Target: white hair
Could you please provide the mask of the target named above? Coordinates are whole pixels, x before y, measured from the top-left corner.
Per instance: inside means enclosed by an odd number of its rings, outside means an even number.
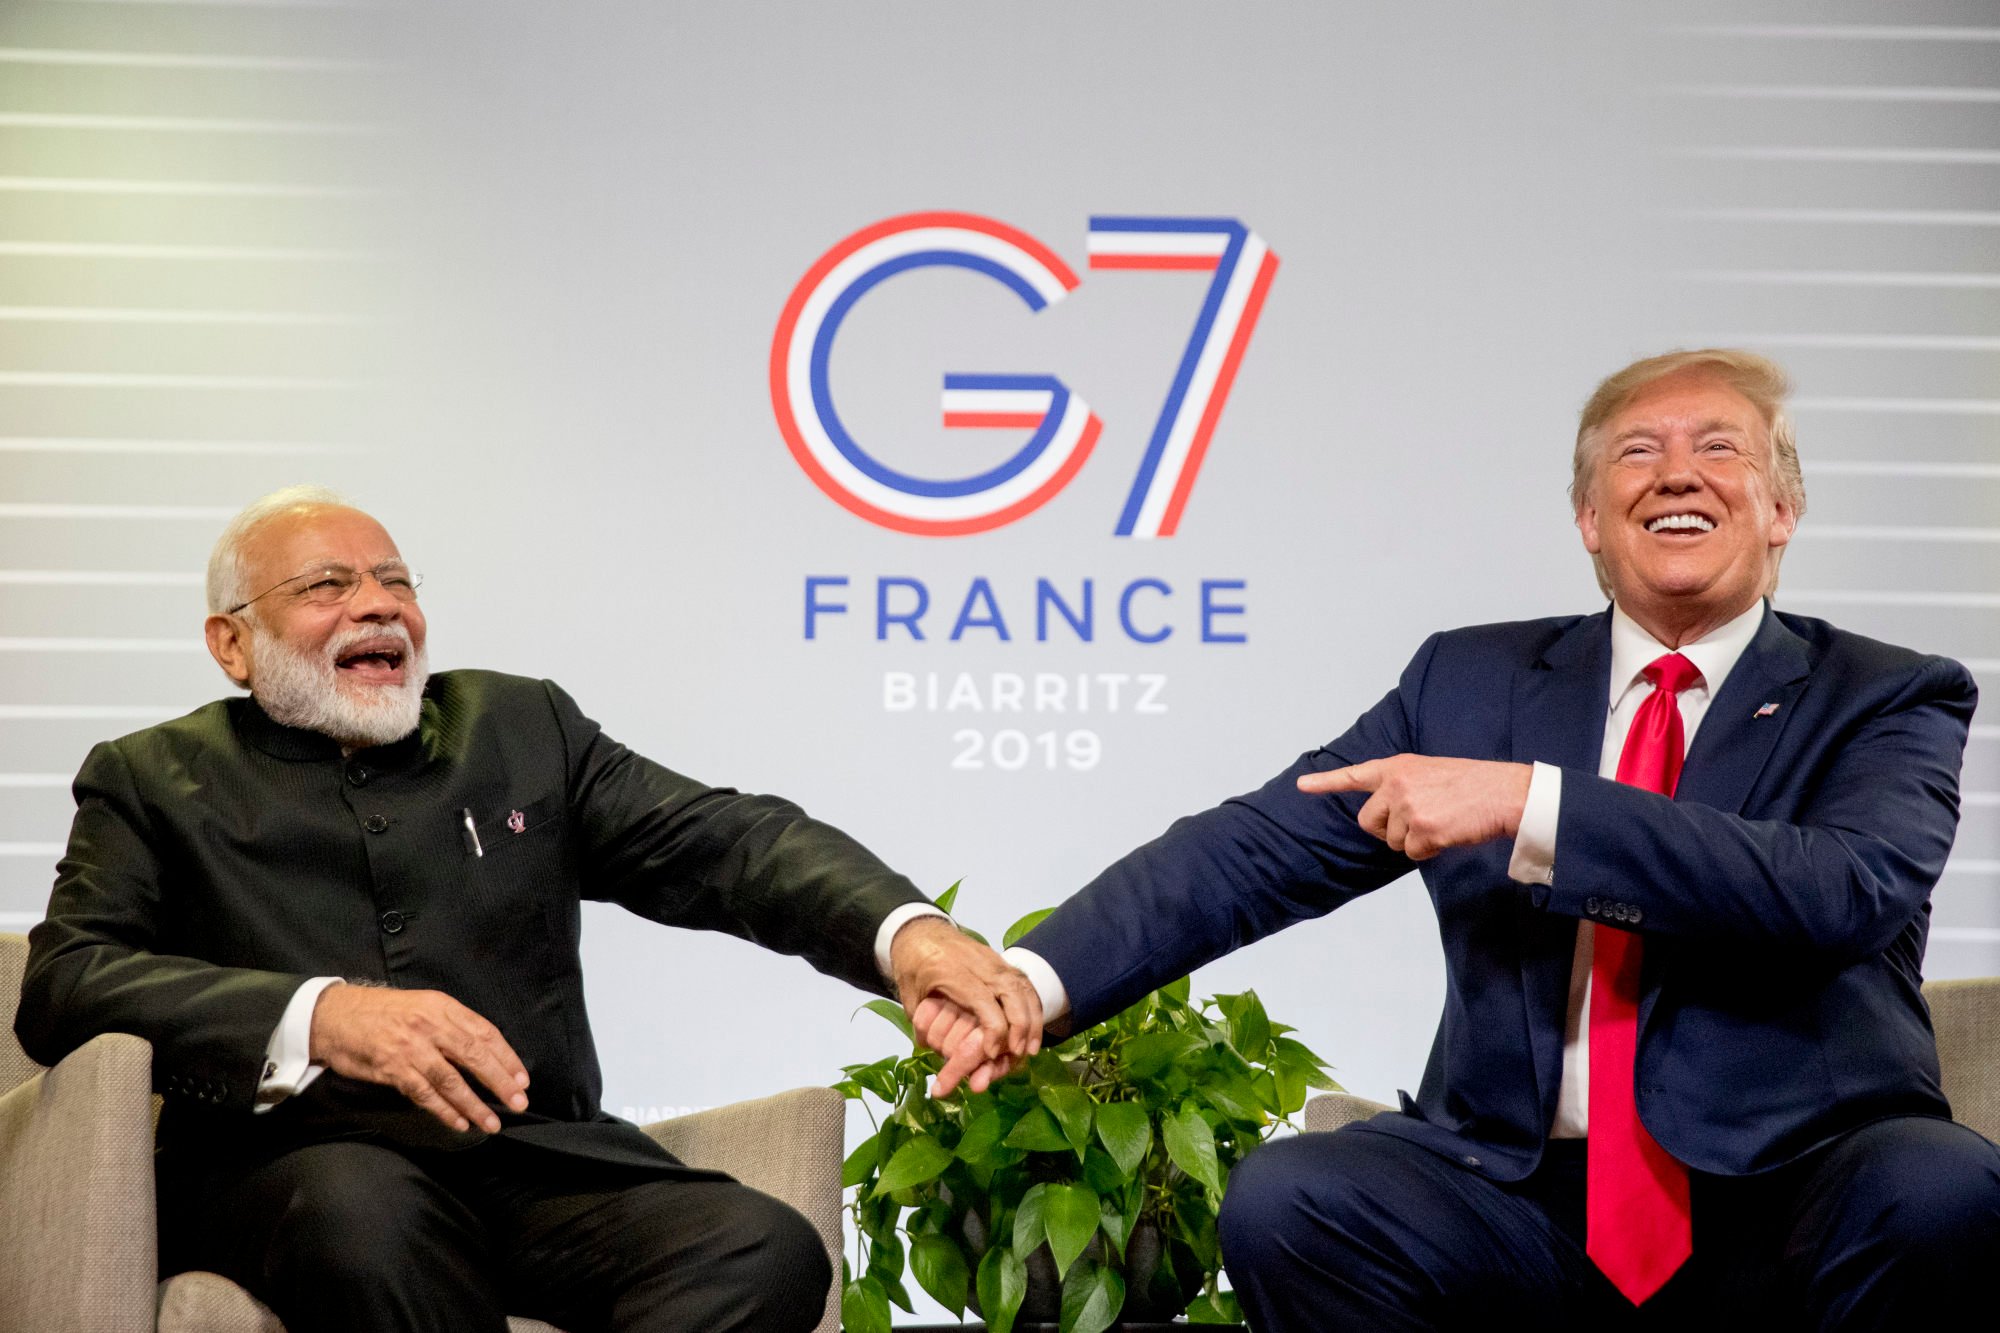
[[[206,578],[207,609],[210,614],[223,614],[257,594],[244,588],[245,566],[242,550],[255,531],[271,519],[291,510],[325,508],[352,508],[349,500],[322,485],[302,484],[279,489],[253,501],[230,520],[218,538],[208,562]]]

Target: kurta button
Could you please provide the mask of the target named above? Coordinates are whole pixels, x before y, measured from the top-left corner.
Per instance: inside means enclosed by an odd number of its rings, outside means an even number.
[[[406,924],[406,919],[403,914],[395,910],[384,911],[380,918],[380,926],[385,933],[394,934],[401,932]]]
[[[1481,1165],[1481,1160],[1477,1155],[1467,1154],[1462,1157],[1462,1162],[1467,1166],[1476,1168]]]
[[[379,813],[367,815],[363,822],[364,827],[369,833],[378,834],[384,832],[389,826],[389,821],[387,817]]]
[[[347,770],[347,778],[350,783],[357,786],[365,786],[371,777],[370,771],[363,765],[356,763],[350,765]]]

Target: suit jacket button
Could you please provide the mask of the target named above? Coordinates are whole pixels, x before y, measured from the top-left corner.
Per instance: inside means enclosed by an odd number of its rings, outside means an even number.
[[[1631,924],[1638,924],[1643,918],[1643,911],[1638,905],[1631,905],[1629,908],[1629,915],[1628,919]]]
[[[389,821],[387,817],[379,813],[367,815],[363,822],[364,827],[370,834],[378,834],[384,832],[389,826]]]
[[[404,929],[406,922],[404,914],[392,909],[381,914],[379,921],[382,931],[392,935],[400,932]]]
[[[1601,907],[1600,901],[1594,897],[1586,898],[1584,905],[1584,910],[1587,915],[1598,915]]]
[[[1476,1168],[1481,1165],[1481,1158],[1476,1155],[1466,1154],[1461,1159],[1465,1165]]]

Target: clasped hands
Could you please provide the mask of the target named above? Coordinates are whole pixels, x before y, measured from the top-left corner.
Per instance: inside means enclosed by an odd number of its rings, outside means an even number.
[[[900,1000],[910,1017],[917,1040],[946,1056],[946,1063],[932,1084],[932,1096],[945,1096],[962,1080],[979,1092],[1040,1050],[1044,1018],[1040,998],[1028,978],[1005,962],[993,949],[962,933],[946,917],[928,916],[911,920],[898,931],[891,944],[892,973]]]

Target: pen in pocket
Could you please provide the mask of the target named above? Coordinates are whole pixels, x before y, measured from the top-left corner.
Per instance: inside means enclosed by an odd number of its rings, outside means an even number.
[[[476,857],[483,857],[483,848],[477,833],[473,813],[470,808],[465,808],[461,811],[467,847]]]

